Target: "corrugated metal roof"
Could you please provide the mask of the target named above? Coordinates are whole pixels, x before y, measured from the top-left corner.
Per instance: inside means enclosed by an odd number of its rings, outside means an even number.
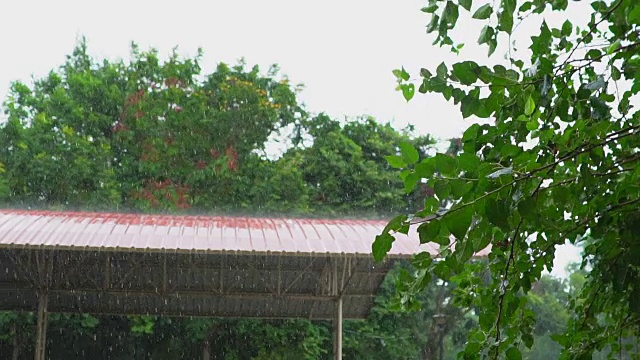
[[[234,252],[269,253],[370,255],[373,241],[386,225],[386,221],[376,220],[314,219],[187,216],[82,212],[37,211],[31,210],[0,210],[0,247],[27,247],[69,249],[102,249],[130,251],[178,251],[215,253]],[[431,243],[420,245],[414,228],[409,237],[399,234],[389,255],[393,257],[407,257],[423,250],[437,255],[439,245]]]
[[[373,241],[386,225],[385,221],[356,220],[181,216],[106,213],[0,210],[0,310],[34,310],[38,302],[37,290],[46,285],[49,295],[49,310],[53,312],[79,312],[117,314],[141,314],[240,317],[331,319],[334,311],[332,300],[337,296],[329,284],[333,278],[330,274],[338,274],[342,290],[344,318],[362,318],[367,316],[379,287],[395,259],[408,257],[422,251],[437,254],[438,245],[432,243],[421,245],[415,231],[408,236],[398,235],[388,258],[384,262],[376,263],[370,254]],[[478,256],[487,254],[486,248]]]

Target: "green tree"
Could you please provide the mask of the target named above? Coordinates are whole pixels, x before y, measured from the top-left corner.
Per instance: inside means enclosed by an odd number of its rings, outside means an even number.
[[[343,124],[322,114],[307,121],[305,126],[312,141],[311,145],[305,148],[294,148],[285,154],[282,161],[292,161],[300,165],[303,178],[309,190],[309,207],[315,212],[353,216],[357,214],[368,216],[375,215],[379,216],[388,214],[395,210],[405,210],[416,206],[410,204],[425,196],[420,189],[412,192],[412,196],[404,196],[402,190],[397,188],[401,183],[392,169],[386,163],[385,156],[395,153],[398,142],[404,142],[420,149],[416,156],[424,157],[434,141],[428,136],[414,137],[410,130],[398,131],[389,124],[381,124],[371,117],[349,121]]]
[[[443,345],[442,351],[444,359],[454,359],[457,352],[466,341],[468,330],[477,326],[477,319],[472,313],[454,303],[451,298],[456,286],[453,282],[447,283],[433,280],[422,289],[417,296],[419,301],[414,308],[403,310],[395,294],[398,288],[402,288],[415,267],[403,262],[397,265],[388,275],[382,285],[369,316],[365,321],[353,321],[345,323],[344,356],[350,359],[439,359],[440,346]]]
[[[480,308],[478,329],[471,334],[463,357],[521,358],[520,346],[532,347],[535,315],[526,296],[545,268],[552,268],[555,246],[568,242],[580,244],[587,233],[591,240],[585,243],[582,266],[590,269],[580,293],[569,305],[575,316],[570,317],[566,330],[553,338],[563,347],[562,358],[587,358],[605,348],[618,355],[633,348],[620,340],[640,333],[640,213],[637,206],[640,200],[640,155],[640,114],[633,105],[639,91],[640,2],[630,0],[592,1],[589,24],[573,24],[570,15],[560,27],[554,27],[543,21],[538,31],[524,44],[512,45],[518,23],[552,11],[567,12],[568,1],[502,0],[493,5],[465,0],[432,1],[422,10],[432,17],[426,31],[436,34],[435,44],[451,46],[454,51],[463,54],[452,38],[451,30],[459,27],[458,17],[465,12],[481,22],[478,43],[488,48],[487,66],[470,59],[420,71],[421,80],[416,85],[405,69],[394,70],[400,89],[407,100],[413,98],[416,86],[421,93],[438,93],[459,106],[462,116],[492,119],[491,123],[470,125],[462,137],[462,152],[456,156],[437,155],[419,162],[409,161],[401,165],[415,176],[405,176],[405,184],[424,180],[436,190],[436,200],[449,202],[445,212],[429,205],[414,218],[403,215],[393,220],[390,233],[381,234],[374,245],[374,255],[381,259],[393,238],[393,231],[405,231],[407,224],[416,226],[423,242],[436,241],[442,245],[442,261],[421,263],[425,270],[416,281],[421,284],[433,271],[441,278],[470,271],[465,267],[475,252],[491,246],[489,265],[492,281],[488,283],[471,279],[467,284],[467,305]],[[507,68],[492,56],[499,44],[506,53]],[[574,6],[589,6],[585,1]],[[449,234],[457,239],[450,242]]]
[[[246,71],[244,64],[231,67],[221,63],[212,74],[202,74],[199,63],[201,54],[193,58],[181,58],[175,51],[166,61],[162,61],[155,50],[141,52],[134,43],[130,61],[96,61],[88,53],[86,41],[82,40],[68,57],[65,64],[31,86],[18,82],[13,83],[10,94],[4,105],[9,120],[0,127],[0,160],[4,166],[12,203],[20,202],[42,206],[75,206],[111,208],[117,206],[145,210],[177,210],[192,207],[210,209],[216,204],[247,203],[246,193],[236,187],[237,175],[247,162],[255,162],[256,152],[264,149],[267,140],[281,129],[301,121],[306,113],[297,103],[295,90],[286,79],[278,79],[276,66],[264,76],[256,66]]]

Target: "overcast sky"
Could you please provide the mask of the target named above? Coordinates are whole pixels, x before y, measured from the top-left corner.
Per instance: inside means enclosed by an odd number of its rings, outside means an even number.
[[[424,34],[428,15],[418,11],[427,1],[409,0],[378,1],[352,0],[305,1],[301,0],[202,1],[188,0],[177,1],[117,0],[106,1],[68,0],[21,0],[3,1],[0,7],[0,38],[4,49],[0,69],[0,98],[5,100],[10,82],[16,80],[28,81],[32,75],[37,77],[62,64],[80,36],[87,36],[90,53],[97,58],[128,58],[130,41],[135,41],[144,49],[154,47],[166,56],[176,44],[183,55],[195,55],[198,47],[203,47],[205,54],[202,64],[205,72],[214,70],[218,62],[234,63],[243,56],[249,65],[258,64],[265,70],[275,62],[293,82],[306,84],[301,98],[311,112],[325,112],[334,117],[371,115],[384,122],[390,121],[399,128],[412,123],[420,133],[429,133],[441,139],[459,136],[471,122],[462,120],[457,108],[437,95],[418,95],[408,105],[395,89],[395,80],[390,70],[404,66],[415,74],[420,67],[434,68],[442,61],[450,63],[458,58],[447,51],[431,45],[433,38]],[[461,56],[482,59],[487,50],[474,45],[480,30],[478,22],[469,25],[468,16],[462,11],[456,39],[466,43]],[[572,20],[578,20],[588,14],[588,2],[584,1],[577,5],[573,3]],[[518,29],[520,39],[527,40],[527,30],[538,28],[539,20],[533,19]],[[575,250],[566,254],[556,268],[560,270],[570,260],[575,260]],[[491,62],[499,61],[504,51],[498,50]],[[546,20],[555,23],[565,21],[560,16]]]

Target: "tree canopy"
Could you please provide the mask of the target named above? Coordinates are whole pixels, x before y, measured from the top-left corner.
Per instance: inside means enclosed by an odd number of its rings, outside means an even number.
[[[62,66],[30,84],[14,82],[3,108],[8,120],[0,128],[0,201],[13,205],[44,207],[179,212],[227,212],[344,215],[356,212],[370,216],[381,216],[406,209],[411,199],[402,195],[401,184],[384,160],[385,155],[394,151],[398,142],[405,141],[426,151],[432,143],[430,136],[417,136],[410,131],[399,131],[372,118],[355,119],[342,123],[323,114],[310,115],[297,100],[298,87],[279,74],[275,64],[264,74],[257,65],[249,69],[243,62],[233,67],[220,62],[211,74],[201,73],[201,53],[192,58],[183,58],[175,52],[163,61],[155,50],[142,51],[134,43],[129,61],[94,60],[89,54],[86,41],[81,40]],[[265,150],[278,134],[289,136],[291,143],[283,154],[275,159],[265,157]]]
[[[441,262],[424,257],[415,262],[420,269],[400,298],[410,306],[413,292],[422,288],[432,274],[445,280],[457,275],[460,303],[477,309],[480,327],[471,333],[462,358],[522,358],[522,349],[532,347],[535,328],[534,301],[526,297],[546,269],[552,269],[556,246],[569,242],[583,247],[582,268],[589,271],[583,287],[567,303],[573,314],[553,338],[563,349],[562,358],[590,358],[593,353],[607,348],[614,357],[634,347],[624,340],[640,334],[640,140],[640,114],[637,109],[640,86],[640,3],[633,0],[579,2],[570,6],[590,7],[591,15],[587,24],[574,24],[566,0],[502,0],[493,4],[469,0],[430,0],[422,10],[430,16],[427,32],[435,35],[434,45],[448,46],[462,58],[454,64],[441,63],[436,69],[420,69],[420,80],[414,80],[405,68],[393,70],[403,95],[408,101],[417,93],[437,93],[460,107],[461,116],[490,120],[483,124],[471,124],[461,138],[462,151],[453,157],[443,154],[417,159],[411,149],[402,149],[402,155],[390,159],[390,164],[403,169],[406,188],[423,181],[436,193],[426,200],[422,210],[398,216],[373,244],[374,255],[381,259],[391,246],[394,234],[416,226],[422,242],[435,241],[441,245]],[[465,28],[479,22],[478,44],[488,48],[488,57],[480,62],[467,57],[453,37],[466,15]],[[468,265],[474,253],[491,245],[488,269],[478,269]],[[519,23],[538,20],[541,26],[530,39],[517,38]],[[543,20],[554,11],[566,20],[556,28]],[[506,62],[496,58],[498,48],[504,51]],[[489,271],[490,282],[477,274]]]

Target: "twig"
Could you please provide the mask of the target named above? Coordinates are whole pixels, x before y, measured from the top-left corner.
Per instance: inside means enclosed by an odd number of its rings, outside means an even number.
[[[455,212],[474,204],[479,201],[504,189],[511,186],[520,181],[526,178],[526,174],[524,177],[515,179],[512,181],[495,189],[484,194],[472,201],[465,203],[442,214],[436,214],[433,216],[423,219],[415,221],[410,222],[410,225],[416,225],[434,220],[440,219],[451,213]]]
[[[611,211],[619,209],[626,206],[634,204],[640,202],[640,198],[636,198],[636,199],[631,200],[620,203],[619,203],[608,208],[607,211]]]
[[[593,173],[593,176],[598,177],[602,177],[614,175],[621,173],[636,170],[632,168],[623,168],[625,169],[621,169],[614,171],[602,173]]]
[[[504,301],[507,291],[509,270],[514,258],[515,244],[517,240],[519,234],[520,228],[522,224],[524,219],[522,217],[515,230],[513,238],[511,242],[510,252],[507,261],[502,282],[500,286],[505,288],[501,290],[499,301],[498,313],[496,323],[496,339],[495,337],[496,346],[495,359],[498,359],[499,351],[499,345],[501,334],[500,328],[500,324],[502,317],[504,306]]]
[[[602,17],[598,22],[591,26],[588,32],[583,36],[580,39],[576,45],[569,54],[567,60],[572,59],[571,58],[580,45],[585,41],[587,37],[591,36],[598,26],[609,17],[614,10],[621,5],[624,0],[618,0]],[[564,62],[565,65],[567,61]]]
[[[560,158],[554,162],[532,170],[527,174],[530,176],[536,173],[557,165],[560,163],[575,157],[583,153],[608,144],[615,141],[631,135],[635,135],[637,132],[633,131],[640,128],[640,124],[635,126],[631,126],[611,134],[607,135],[603,141],[598,143],[587,145],[583,145],[582,149],[579,147],[568,154]],[[623,133],[628,131],[630,131],[629,133],[625,134]],[[611,137],[616,136],[618,137]]]

